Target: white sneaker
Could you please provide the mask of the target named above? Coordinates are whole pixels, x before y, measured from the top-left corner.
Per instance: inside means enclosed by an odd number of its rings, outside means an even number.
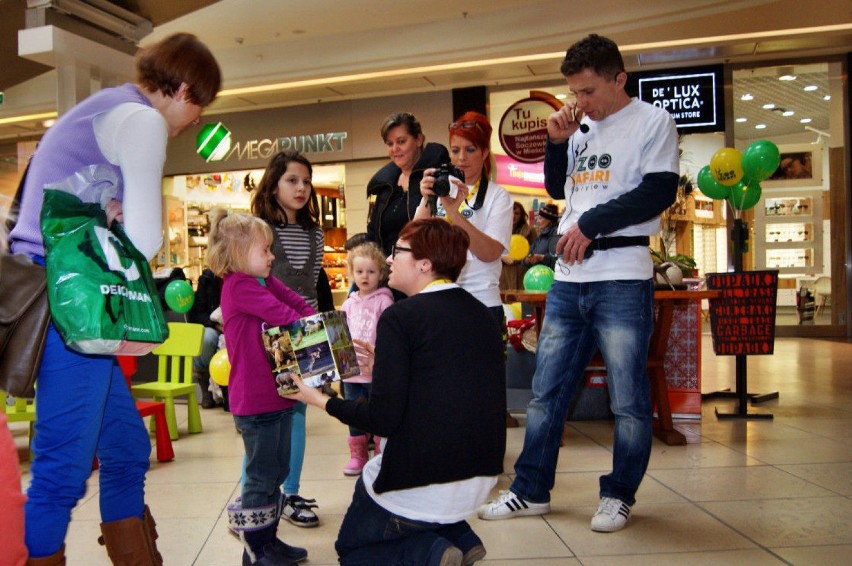
[[[616,498],[606,497],[602,497],[598,509],[591,521],[591,530],[599,532],[614,532],[619,530],[625,526],[630,515],[631,507],[622,501]]]
[[[527,516],[542,515],[550,512],[550,503],[535,503],[527,501],[523,499],[509,490],[500,491],[500,496],[496,499],[481,506],[478,511],[479,518],[486,520],[495,520],[506,519],[521,516]]]

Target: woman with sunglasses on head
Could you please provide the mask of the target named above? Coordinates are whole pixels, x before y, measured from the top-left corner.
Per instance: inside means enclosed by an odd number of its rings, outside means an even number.
[[[381,565],[414,564],[427,566],[472,564],[485,556],[486,548],[466,520],[486,497],[501,471],[505,447],[505,370],[502,339],[483,305],[455,282],[467,260],[468,236],[462,228],[437,219],[422,219],[406,224],[387,262],[390,266],[389,285],[410,297],[387,308],[377,323],[375,349],[369,343],[356,341],[356,349],[365,356],[373,378],[369,400],[364,402],[330,397],[294,378],[300,392],[287,397],[319,407],[344,423],[383,437],[381,453],[365,463],[335,543],[341,565]]]
[[[458,193],[437,197],[436,215],[461,228],[468,234],[470,241],[466,264],[457,281],[460,287],[468,291],[488,308],[502,332],[504,316],[499,287],[499,281],[502,268],[501,256],[508,251],[512,232],[513,208],[514,202],[505,189],[488,179],[491,171],[490,141],[492,128],[486,116],[476,112],[467,112],[449,126],[449,140],[451,163],[464,174],[464,180],[450,178]],[[426,169],[420,184],[420,191],[423,196],[415,218],[426,218],[433,214],[429,197],[435,196],[435,168]]]
[[[426,143],[420,123],[410,112],[391,114],[382,124],[381,135],[386,145],[391,162],[380,169],[368,183],[367,190],[370,205],[367,231],[369,240],[378,243],[385,255],[389,255],[401,229],[412,219],[421,200],[420,182],[425,170],[449,162],[449,156],[445,147],[436,143]]]

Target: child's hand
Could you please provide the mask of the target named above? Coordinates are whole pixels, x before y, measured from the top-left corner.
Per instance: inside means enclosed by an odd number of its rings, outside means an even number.
[[[363,368],[367,373],[372,374],[373,366],[374,365],[375,351],[374,345],[368,342],[358,339],[353,339],[353,343],[355,347],[356,353],[360,355],[359,360],[359,367]]]
[[[296,401],[298,401],[324,409],[329,397],[322,393],[319,389],[311,387],[305,385],[299,375],[291,374],[293,382],[300,390],[296,393],[285,395],[285,398]]]

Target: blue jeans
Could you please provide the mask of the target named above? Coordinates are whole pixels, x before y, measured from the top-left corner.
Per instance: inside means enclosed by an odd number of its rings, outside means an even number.
[[[364,402],[368,401],[371,389],[371,383],[357,383],[341,382],[344,399],[349,400]],[[349,426],[349,436],[362,436],[367,433],[353,426]]]
[[[289,473],[291,431],[293,408],[284,410],[247,416],[234,416],[236,426],[240,429],[245,449],[245,479],[243,484],[241,505],[243,509],[253,509],[278,504],[280,497],[279,487]]]
[[[149,464],[151,442],[124,377],[114,357],[81,354],[67,348],[55,328],[50,324],[43,358],[37,381],[35,434],[32,445],[34,457],[25,507],[26,543],[32,558],[48,556],[58,551],[64,540],[73,509],[86,492],[86,480],[91,476],[93,459],[96,455],[100,461],[99,482],[100,513],[103,522],[112,522],[135,516],[141,518],[144,505],[144,483]]]
[[[299,494],[300,488],[300,480],[304,459],[306,444],[306,417],[307,405],[298,401],[293,407],[291,441],[289,467],[290,472],[281,486],[286,495]]]
[[[307,405],[298,401],[291,409],[292,415],[290,429],[290,451],[288,468],[289,472],[281,486],[284,493],[289,495],[298,494],[300,489],[300,478],[304,460],[306,440],[306,413]],[[244,457],[242,470],[241,483],[245,487],[247,457]]]
[[[372,500],[364,486],[363,479],[359,477],[356,483],[352,501],[343,520],[335,546],[342,566],[378,566],[383,565],[406,566],[438,566],[445,550],[455,545],[464,552],[482,542],[465,521],[449,524],[431,523],[413,520],[390,513]]]
[[[209,365],[212,358],[218,350],[218,345],[220,333],[214,329],[209,327],[204,327],[202,347],[200,355],[193,359],[193,369],[203,371],[208,371]]]
[[[515,465],[516,477],[510,490],[530,502],[547,503],[554,484],[560,439],[567,416],[568,404],[584,377],[584,371],[598,347],[606,364],[610,406],[615,418],[612,473],[600,477],[600,496],[617,498],[630,505],[635,504],[635,494],[648,466],[652,437],[652,411],[649,380],[646,367],[649,343],[653,328],[653,284],[651,280],[623,280],[585,283],[554,282],[547,296],[546,314],[538,343],[535,374],[532,383],[532,398],[528,406],[524,446]]]

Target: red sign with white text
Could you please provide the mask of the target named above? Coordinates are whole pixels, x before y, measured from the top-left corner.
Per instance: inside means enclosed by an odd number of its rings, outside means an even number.
[[[710,317],[714,351],[718,355],[772,355],[774,351],[778,270],[706,274],[707,288],[722,290],[722,298],[710,300]]]

